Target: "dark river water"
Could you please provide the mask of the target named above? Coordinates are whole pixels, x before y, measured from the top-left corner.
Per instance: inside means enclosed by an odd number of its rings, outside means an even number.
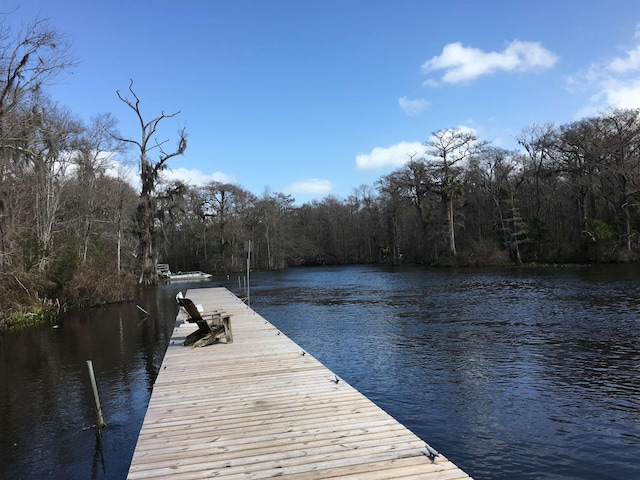
[[[442,270],[356,266],[296,269],[275,273],[251,273],[251,306],[262,316],[476,479],[640,479],[640,267],[628,266],[486,270]],[[181,289],[223,285],[236,292],[238,283],[233,280],[167,285],[143,293],[137,303],[150,313],[146,316],[134,303],[89,310],[63,318],[58,328],[45,327],[0,337],[0,478],[125,479],[154,380],[163,357],[177,311],[174,296]],[[95,414],[86,361],[93,361],[107,427],[99,439],[94,430]]]

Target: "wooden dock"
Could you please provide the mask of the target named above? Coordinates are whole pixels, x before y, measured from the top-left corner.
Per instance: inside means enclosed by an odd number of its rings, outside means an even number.
[[[156,381],[128,474],[129,479],[165,478],[170,479],[253,479],[279,477],[290,479],[424,479],[431,480],[471,478],[441,454],[433,460],[429,457],[424,442],[327,368],[224,288],[189,289],[186,296],[204,307],[204,311],[223,310],[232,315],[233,344],[220,343],[201,348],[182,347],[183,339],[196,328],[192,323],[176,326]]]

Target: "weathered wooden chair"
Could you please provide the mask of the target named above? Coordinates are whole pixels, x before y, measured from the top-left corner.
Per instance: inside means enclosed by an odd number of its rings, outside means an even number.
[[[176,297],[178,305],[184,309],[188,315],[187,322],[196,323],[199,329],[188,335],[182,345],[187,346],[199,347],[209,345],[217,342],[224,337],[227,344],[233,343],[233,337],[230,320],[231,316],[218,311],[211,312],[203,316],[192,300],[191,300],[180,295]],[[205,317],[211,318],[211,326]]]

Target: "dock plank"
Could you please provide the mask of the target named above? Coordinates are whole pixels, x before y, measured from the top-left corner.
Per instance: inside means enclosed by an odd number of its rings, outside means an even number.
[[[234,479],[253,479],[279,477],[294,479],[364,478],[377,479],[423,478],[432,480],[465,479],[471,478],[441,454],[433,462],[426,454],[423,441],[343,380],[335,382],[336,376],[316,359],[263,318],[224,288],[191,289],[185,295],[206,311],[219,310],[231,315],[234,340],[232,344],[220,343],[201,348],[182,347],[182,341],[197,327],[187,323],[176,326],[155,383],[128,475],[129,479],[169,478],[182,480],[207,478]]]

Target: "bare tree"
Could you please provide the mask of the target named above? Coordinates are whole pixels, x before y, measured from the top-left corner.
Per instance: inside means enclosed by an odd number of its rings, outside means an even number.
[[[288,219],[293,207],[292,206],[294,200],[291,196],[280,193],[272,193],[270,189],[266,187],[261,198],[256,203],[257,208],[260,216],[261,238],[257,239],[259,244],[263,244],[266,250],[267,258],[266,266],[270,270],[279,270],[286,267],[286,261],[290,246],[288,239]]]
[[[41,19],[36,19],[23,30],[13,37],[11,30],[0,27],[0,117],[4,116],[14,107],[22,102],[29,92],[38,91],[45,85],[51,82],[62,72],[76,65],[77,61],[69,54],[70,45],[66,37],[50,27],[47,20]]]
[[[597,196],[600,195],[602,182],[601,173],[606,164],[606,152],[603,133],[600,128],[601,119],[596,117],[583,119],[567,125],[560,126],[558,140],[558,160],[562,175],[566,176],[574,203],[574,207],[575,223],[578,227],[578,238],[585,237],[585,233],[589,231],[590,224],[596,217]],[[584,247],[588,246],[589,240]]]
[[[617,215],[620,219],[620,243],[629,254],[632,250],[632,238],[634,234],[632,230],[632,211],[637,209],[638,195],[640,191],[640,110],[622,109],[615,109],[604,114],[601,119],[601,128],[606,137],[605,143],[607,151],[605,162],[605,176],[610,176],[613,187],[613,203],[616,203]]]
[[[234,270],[235,262],[239,258],[236,254],[238,243],[248,239],[248,234],[242,231],[239,219],[239,209],[247,193],[239,187],[232,184],[213,181],[203,187],[202,192],[204,203],[204,217],[203,228],[204,244],[208,243],[205,234],[207,224],[211,223],[211,233],[215,239],[215,250],[220,253],[220,265],[218,269],[228,273]],[[205,246],[205,261],[207,250]],[[212,219],[207,223],[206,218]]]
[[[113,200],[100,189],[103,185],[101,183],[108,169],[115,166],[115,156],[123,151],[123,144],[113,139],[117,121],[111,114],[101,114],[92,118],[90,124],[86,126],[81,136],[74,158],[76,165],[75,174],[77,181],[77,189],[76,193],[78,216],[78,237],[82,238],[81,257],[82,262],[86,262],[88,258],[88,253],[95,236],[96,223],[104,221],[101,217],[106,205]]]
[[[35,113],[33,123],[34,131],[28,149],[29,169],[32,180],[33,192],[34,218],[36,222],[35,231],[44,253],[38,264],[40,269],[44,270],[49,261],[47,253],[51,251],[56,233],[65,227],[59,220],[59,213],[61,204],[62,194],[70,179],[69,170],[71,163],[72,152],[77,148],[79,136],[82,132],[82,125],[69,111],[40,99],[38,108],[34,108]]]
[[[554,175],[552,163],[556,153],[557,137],[558,133],[554,124],[547,123],[545,124],[535,124],[525,127],[520,134],[516,137],[516,141],[524,148],[527,154],[525,163],[523,164],[525,177],[529,183],[533,183],[532,188],[532,199],[534,202],[532,209],[531,216],[540,218],[543,213],[544,194],[544,182]]]
[[[387,226],[387,242],[379,246],[380,250],[380,260],[383,261],[390,257],[392,265],[398,265],[401,257],[399,220],[401,208],[407,203],[407,194],[405,186],[404,176],[401,171],[396,170],[378,180],[377,185],[379,191],[387,208],[382,214]]]
[[[178,142],[175,150],[171,152],[164,151],[163,145],[169,140],[159,141],[154,137],[160,122],[165,119],[175,117],[180,111],[169,114],[162,113],[149,121],[145,121],[140,109],[140,100],[133,88],[133,79],[128,87],[131,97],[123,95],[119,90],[117,94],[119,99],[133,110],[140,124],[141,136],[140,140],[116,137],[119,140],[133,144],[138,148],[139,153],[141,188],[140,199],[136,214],[139,239],[139,254],[141,262],[141,269],[138,283],[145,285],[152,285],[157,283],[156,265],[157,257],[154,240],[154,223],[157,211],[157,204],[155,192],[160,172],[167,167],[167,161],[172,157],[183,154],[187,147],[186,132],[184,128],[178,131]],[[154,162],[148,156],[152,150],[158,150],[158,159]]]
[[[493,205],[493,211],[499,230],[502,234],[504,246],[508,249],[512,260],[518,265],[522,265],[521,246],[526,240],[526,233],[527,227],[520,215],[516,193],[522,181],[521,177],[514,175],[517,165],[517,152],[496,147],[486,148],[480,159],[481,183],[481,188],[490,195]]]
[[[16,34],[0,24],[0,269],[13,263],[12,252],[16,252],[17,233],[14,229],[15,225],[10,186],[15,179],[15,166],[28,160],[29,155],[25,145],[30,140],[25,136],[34,131],[26,122],[32,120],[43,88],[64,72],[76,65],[76,61],[69,53],[70,46],[65,36],[50,27],[47,20],[37,19]]]
[[[433,133],[431,139],[425,143],[427,150],[427,157],[425,161],[431,166],[436,190],[446,207],[447,235],[449,251],[453,257],[457,256],[455,235],[454,200],[462,196],[463,192],[460,176],[464,161],[484,148],[487,142],[479,142],[475,132],[463,129],[444,129]]]

